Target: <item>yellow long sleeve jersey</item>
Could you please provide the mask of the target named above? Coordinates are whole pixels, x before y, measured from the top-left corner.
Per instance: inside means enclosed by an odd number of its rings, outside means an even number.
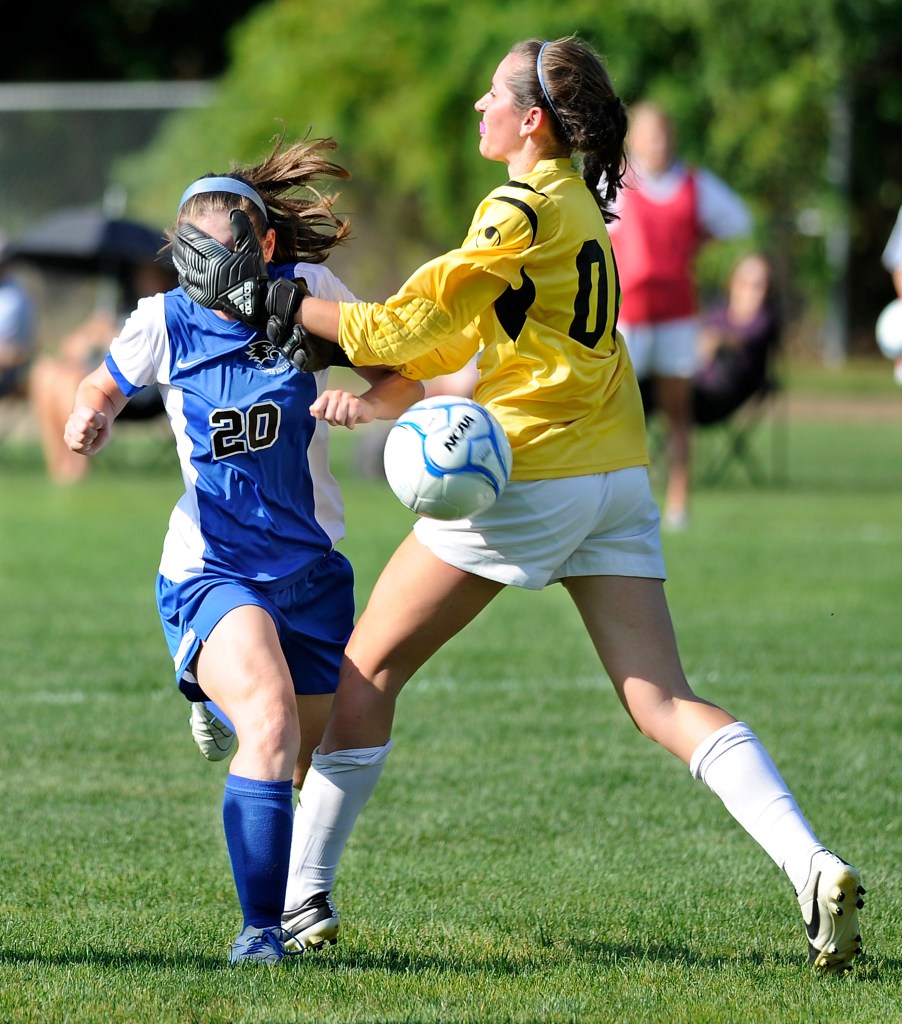
[[[502,423],[514,452],[512,479],[527,480],[583,475],[648,463],[643,410],[635,376],[615,320],[621,297],[606,225],[588,188],[569,160],[542,160],[533,171],[492,191],[478,207],[463,245],[424,265],[386,303],[341,303],[339,343],[355,365],[390,364],[412,379],[425,379],[462,367],[478,348],[479,379],[474,397],[492,411]]]

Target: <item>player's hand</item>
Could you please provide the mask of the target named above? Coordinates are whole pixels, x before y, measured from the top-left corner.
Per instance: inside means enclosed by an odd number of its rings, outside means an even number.
[[[262,328],[266,321],[265,301],[268,278],[264,256],[252,223],[245,212],[235,209],[230,213],[231,229],[235,243],[234,251],[187,221],[177,228],[172,244],[172,257],[182,288],[191,299],[206,307],[223,311],[252,326]]]
[[[274,341],[267,328],[267,332],[270,339],[299,371],[314,373],[334,365],[351,366],[350,362],[340,346],[308,332],[295,323],[285,341],[280,344]]]
[[[337,389],[324,391],[310,407],[310,412],[316,419],[325,421],[333,426],[342,426],[352,429],[359,423],[368,423],[374,419],[374,411],[370,403],[350,392]]]
[[[64,431],[64,440],[68,448],[75,453],[86,455],[94,455],[105,446],[110,436],[110,421],[104,413],[86,406],[74,408],[68,419]]]
[[[305,329],[295,322],[295,317],[304,297],[309,294],[305,281],[301,278],[292,281],[285,278],[279,278],[270,283],[265,297],[266,331],[269,341],[301,372],[313,372],[324,367],[318,366],[311,369],[307,340],[309,336]]]
[[[314,373],[333,365],[350,365],[342,349],[337,345],[309,332],[294,320],[302,301],[309,293],[304,279],[299,278],[292,281],[280,277],[270,284],[265,299],[267,318],[266,330],[268,339],[299,371]]]

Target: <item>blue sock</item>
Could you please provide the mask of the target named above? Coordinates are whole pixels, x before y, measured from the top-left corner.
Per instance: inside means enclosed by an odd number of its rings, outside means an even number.
[[[293,821],[292,781],[260,781],[229,774],[226,780],[223,801],[223,824],[232,870],[245,927],[271,927],[280,924],[287,882]]]

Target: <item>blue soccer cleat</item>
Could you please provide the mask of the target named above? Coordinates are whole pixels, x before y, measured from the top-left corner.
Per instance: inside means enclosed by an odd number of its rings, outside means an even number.
[[[231,966],[247,963],[262,963],[273,965],[280,963],[286,956],[298,956],[303,950],[288,950],[284,943],[293,937],[279,926],[261,928],[253,926],[246,926],[233,943],[228,957]]]

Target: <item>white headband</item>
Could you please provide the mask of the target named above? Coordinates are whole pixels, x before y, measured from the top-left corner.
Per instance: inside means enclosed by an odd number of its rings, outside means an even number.
[[[180,200],[178,210],[180,211],[189,199],[199,194],[217,192],[222,192],[246,197],[257,205],[267,220],[268,214],[265,204],[257,192],[251,186],[236,178],[227,176],[215,177],[208,176],[197,180],[186,188]]]

